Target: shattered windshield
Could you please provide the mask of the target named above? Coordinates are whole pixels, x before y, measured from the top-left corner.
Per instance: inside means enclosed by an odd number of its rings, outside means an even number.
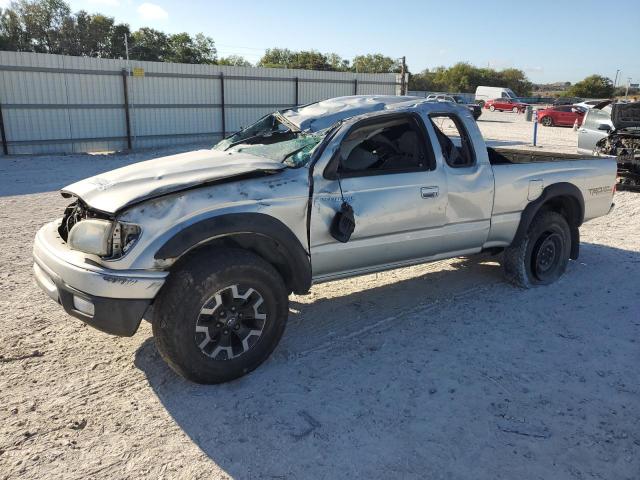
[[[232,152],[242,152],[282,162],[292,167],[302,166],[308,161],[315,149],[325,136],[326,131],[314,133],[302,132],[294,125],[289,122],[279,112],[264,117],[254,124],[223,140],[213,147],[216,150]]]

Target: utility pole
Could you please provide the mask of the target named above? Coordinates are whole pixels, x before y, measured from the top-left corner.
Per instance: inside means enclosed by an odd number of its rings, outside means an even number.
[[[629,100],[628,99],[628,94],[631,81],[631,77],[628,77],[627,82],[625,94],[625,101]]]
[[[124,35],[124,40],[126,56],[127,76],[131,79],[132,72],[130,64],[129,50],[128,43],[128,37],[126,33]],[[128,135],[129,139],[129,143],[131,143],[131,125],[133,124],[134,110],[134,92],[132,87],[131,92],[131,102],[130,100],[131,118],[127,120],[129,124],[129,133]],[[135,139],[135,135],[133,135],[134,141]],[[132,145],[129,145],[130,150]],[[126,115],[129,116],[129,114]]]
[[[405,79],[406,73],[406,57],[404,56],[402,57],[401,58],[401,95],[406,95],[406,83]]]
[[[613,86],[614,88],[615,89],[617,85],[617,81],[618,75],[620,71],[621,70],[617,69],[616,72]]]

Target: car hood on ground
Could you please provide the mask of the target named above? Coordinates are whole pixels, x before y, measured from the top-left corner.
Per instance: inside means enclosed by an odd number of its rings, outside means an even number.
[[[63,196],[76,196],[93,209],[109,214],[113,214],[126,207],[145,200],[220,180],[256,172],[273,172],[287,168],[281,162],[243,153],[238,153],[210,150],[198,150],[137,163],[121,168],[100,174],[72,184],[62,189]]]

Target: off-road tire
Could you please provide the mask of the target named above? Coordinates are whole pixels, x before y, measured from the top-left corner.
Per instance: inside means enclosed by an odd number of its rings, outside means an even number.
[[[285,329],[288,313],[288,292],[281,276],[273,266],[258,256],[246,250],[228,248],[215,251],[203,251],[190,256],[171,273],[158,295],[154,305],[153,333],[158,351],[170,367],[179,374],[194,382],[208,384],[222,383],[242,376],[256,368],[267,359],[277,345]],[[196,327],[201,321],[203,310],[217,293],[232,288],[233,285],[246,286],[243,291],[248,292],[250,288],[258,292],[262,299],[259,307],[266,317],[263,324],[261,333],[253,345],[237,356],[229,358],[212,358],[198,345]],[[230,356],[226,351],[223,357]]]
[[[545,285],[555,282],[565,271],[568,264],[571,248],[571,235],[570,228],[565,218],[561,214],[551,211],[542,211],[536,215],[528,229],[527,233],[518,243],[506,248],[503,254],[502,264],[505,277],[510,282],[518,287],[529,288],[539,285]],[[542,251],[550,248],[554,250],[553,262],[547,270],[543,271],[539,263],[542,257]],[[551,240],[552,245],[546,245]]]

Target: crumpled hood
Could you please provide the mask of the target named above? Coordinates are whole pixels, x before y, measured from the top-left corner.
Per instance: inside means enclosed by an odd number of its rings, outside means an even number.
[[[640,128],[640,102],[635,102],[633,103],[614,103],[612,106],[611,119],[615,129],[619,130],[627,128]]]
[[[254,172],[264,172],[281,170],[287,167],[280,162],[244,153],[235,153],[211,150],[198,150],[137,163],[88,178],[72,184],[62,189],[61,193],[65,196],[70,194],[78,197],[93,209],[112,214],[130,205],[148,199],[223,179]]]

